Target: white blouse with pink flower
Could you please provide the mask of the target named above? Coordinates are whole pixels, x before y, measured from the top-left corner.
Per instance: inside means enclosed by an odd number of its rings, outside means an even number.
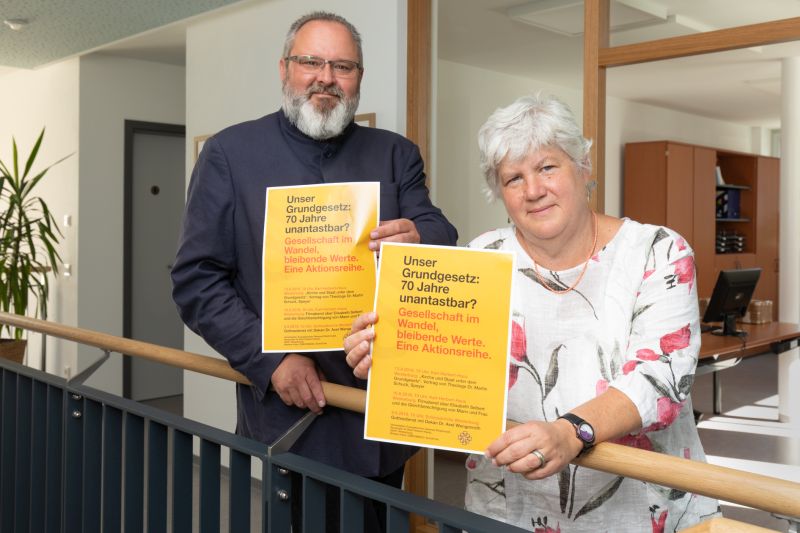
[[[536,278],[531,261],[516,239],[513,227],[488,232],[473,240],[468,247],[513,250],[517,255],[508,398],[508,418],[519,421],[538,420],[551,421],[613,386],[627,395],[638,408],[644,428],[617,441],[622,444],[703,461],[704,455],[695,425],[690,397],[700,340],[693,252],[682,237],[667,228],[641,224],[626,219],[613,240],[592,258],[582,281],[571,293],[555,294],[541,286],[541,282],[556,290],[565,290],[579,277],[583,264],[565,271],[553,272],[540,269],[544,282]],[[494,466],[480,455],[470,455],[467,460],[468,480],[466,503],[469,510],[537,532],[660,532],[681,530],[718,513],[718,502],[709,498],[572,465],[542,481],[530,481]]]

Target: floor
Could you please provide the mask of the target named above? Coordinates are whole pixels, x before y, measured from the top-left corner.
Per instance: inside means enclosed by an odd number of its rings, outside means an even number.
[[[705,413],[697,426],[710,463],[800,482],[800,430],[778,422],[777,407],[777,356],[762,356],[743,361],[739,366],[721,372],[723,414],[712,416],[712,379],[710,374],[699,376],[695,382],[693,397],[695,409]],[[451,505],[462,506],[466,478],[461,454],[449,453],[434,453],[434,499]],[[722,502],[723,515],[729,518],[781,532],[790,531],[788,522],[772,516],[768,513]],[[146,403],[182,414],[182,397],[153,400]]]
[[[719,373],[722,385],[722,415],[704,415],[697,426],[706,452],[709,463],[790,480],[800,483],[800,423],[789,425],[778,421],[777,371],[778,358],[775,354],[747,359],[735,367]],[[734,505],[727,505],[723,504],[723,515],[729,518],[784,532],[790,529],[787,521],[778,519],[765,512]],[[708,374],[697,378],[693,394],[695,408],[705,413],[712,413],[712,376]]]

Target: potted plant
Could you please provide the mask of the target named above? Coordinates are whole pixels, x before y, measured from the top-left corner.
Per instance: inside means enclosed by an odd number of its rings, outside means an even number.
[[[24,168],[20,168],[16,141],[12,137],[12,160],[9,166],[0,159],[0,310],[26,316],[29,309],[29,300],[32,295],[36,301],[34,316],[46,318],[49,290],[49,272],[57,273],[60,260],[56,247],[62,235],[50,210],[42,198],[34,195],[35,189],[51,167],[63,161],[66,157],[35,174],[31,172],[45,133],[43,128],[26,160]],[[0,355],[22,363],[26,342],[23,338],[23,330],[6,326],[0,330],[11,335],[12,339],[0,339]]]

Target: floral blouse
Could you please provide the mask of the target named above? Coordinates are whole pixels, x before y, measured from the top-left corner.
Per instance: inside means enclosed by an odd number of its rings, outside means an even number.
[[[554,294],[542,287],[533,270],[533,264],[515,237],[513,227],[488,232],[473,240],[468,247],[508,250],[517,253],[507,416],[515,421],[551,420],[613,387],[627,395],[638,408],[644,429],[615,441],[621,444],[697,460],[706,460],[695,425],[690,397],[700,340],[693,252],[682,237],[666,228],[640,224],[626,219],[610,243],[592,257],[582,281],[568,294]],[[690,526],[718,514],[717,500],[573,465],[543,480],[533,481],[491,465],[482,455],[470,455],[467,459],[468,481],[465,504],[469,510],[540,533],[561,532],[673,532]],[[539,268],[544,282],[557,291],[566,289],[579,277],[583,264],[558,273]]]

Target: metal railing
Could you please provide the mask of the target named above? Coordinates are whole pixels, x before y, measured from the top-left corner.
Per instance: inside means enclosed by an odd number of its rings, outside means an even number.
[[[290,532],[292,494],[302,494],[303,532],[325,531],[327,486],[337,489],[340,503],[340,532],[363,532],[363,506],[370,500],[386,505],[387,532],[408,533],[410,513],[423,516],[447,533],[461,531],[515,533],[523,530],[375,482],[290,453],[271,454],[264,444],[83,385],[83,381],[119,344],[162,355],[171,349],[151,350],[143,343],[117,338],[106,344],[102,334],[69,328],[41,322],[41,328],[54,328],[46,334],[64,337],[92,335],[90,343],[107,351],[99,362],[69,381],[0,358],[0,532],[168,532]],[[203,366],[218,360],[182,353],[181,358],[193,359],[188,366]],[[252,463],[261,470],[261,484],[252,482]],[[228,494],[221,494],[222,476],[227,477]],[[227,523],[221,524],[223,497],[228,517]],[[221,457],[229,454],[229,467],[224,468]],[[301,487],[291,486],[297,476]],[[194,466],[199,449],[198,468]],[[255,499],[259,508],[251,508]]]
[[[220,531],[220,490],[223,450],[230,455],[227,529],[232,532],[250,531],[257,526],[250,519],[262,517],[260,531],[289,532],[293,472],[302,478],[301,492],[305,531],[320,531],[325,519],[326,485],[339,490],[341,531],[360,532],[364,500],[379,501],[387,506],[387,531],[407,533],[410,512],[436,523],[440,532],[471,531],[513,532],[518,528],[404,492],[290,453],[271,454],[263,444],[82,385],[82,381],[102,360],[69,381],[0,359],[0,532],[147,531],[191,532],[194,523],[201,533]],[[601,443],[574,464],[700,494],[790,517],[800,517],[800,484],[614,444]],[[111,350],[247,384],[248,380],[222,360],[40,320],[0,313],[0,322],[101,348],[107,356]],[[323,383],[329,405],[364,412],[364,391]],[[261,469],[263,484],[257,495],[253,493],[251,474],[252,462]],[[194,475],[194,454],[199,449],[199,474]],[[200,487],[197,502],[191,498],[195,480]],[[260,502],[258,510],[250,508],[253,497]]]

